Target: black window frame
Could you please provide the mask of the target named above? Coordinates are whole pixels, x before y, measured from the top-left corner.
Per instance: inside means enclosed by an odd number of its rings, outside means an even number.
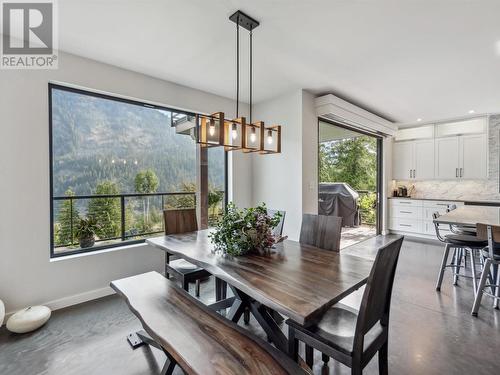
[[[48,109],[49,131],[49,178],[50,232],[50,259],[69,256],[77,254],[88,253],[114,248],[127,246],[136,244],[145,243],[146,239],[127,240],[115,243],[94,246],[90,248],[70,250],[59,253],[55,253],[54,240],[54,204],[55,198],[53,188],[54,184],[53,179],[53,150],[52,95],[53,89],[65,91],[124,103],[149,108],[184,114],[190,116],[202,115],[202,113],[197,113],[140,101],[135,99],[130,99],[111,94],[94,91],[56,83],[48,82]],[[227,207],[228,201],[228,152],[224,150],[224,207]]]

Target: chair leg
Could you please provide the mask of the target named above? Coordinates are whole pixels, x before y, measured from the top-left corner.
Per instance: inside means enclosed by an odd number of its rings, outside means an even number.
[[[244,311],[244,322],[247,326],[249,324],[250,320],[250,312],[249,308],[246,308]]]
[[[196,297],[200,297],[200,281],[198,278],[195,283],[195,293]]]
[[[476,316],[478,315],[478,312],[483,294],[483,290],[487,280],[490,269],[491,264],[491,260],[490,259],[486,259],[481,277],[475,298],[472,310],[471,315]]]
[[[495,294],[496,298],[494,298],[493,308],[498,309],[499,309],[500,289],[500,272],[499,265],[497,264],[493,265],[493,266],[496,273],[496,283],[494,296]]]
[[[379,374],[380,375],[387,375],[388,373],[388,345],[387,341],[386,341],[379,350],[378,353]]]
[[[453,281],[453,285],[458,285],[458,281],[460,270],[461,263],[463,251],[463,249],[459,248],[461,249],[456,249],[455,254],[455,269]]]
[[[187,291],[189,292],[189,283],[185,277],[183,277],[182,280],[182,288]]]
[[[471,269],[473,285],[474,296],[476,295],[477,291],[477,282],[476,265],[474,255],[475,250],[473,249],[469,249],[469,251],[471,259]],[[467,250],[465,250],[465,254],[467,254]]]
[[[298,360],[298,356],[299,342],[295,337],[295,329],[289,326],[288,343],[288,349],[289,355],[296,363]]]
[[[322,360],[324,363],[324,365],[327,365],[329,361],[330,357],[327,355],[323,353],[322,354]]]
[[[168,357],[160,373],[160,375],[169,375],[173,374],[173,370],[175,369],[176,363],[170,359]]]
[[[306,363],[312,370],[314,363],[314,351],[313,347],[309,346],[310,345],[305,344]]]
[[[438,279],[436,286],[436,291],[440,291],[443,278],[447,262],[451,245],[450,244],[446,244],[441,264],[441,267],[439,272]]]

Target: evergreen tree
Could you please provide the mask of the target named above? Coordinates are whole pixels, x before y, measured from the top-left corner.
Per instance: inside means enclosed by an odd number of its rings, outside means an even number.
[[[76,237],[74,233],[74,229],[79,221],[79,214],[77,209],[75,206],[75,201],[67,200],[63,200],[57,217],[56,236],[56,245],[71,245],[77,241]],[[70,197],[75,195],[71,189],[69,189],[65,192],[65,196]]]
[[[146,169],[148,170],[143,170],[137,173],[134,181],[135,183],[135,189],[137,193],[143,193],[147,194],[156,192],[160,183],[156,174],[152,169]],[[144,217],[144,230],[147,230],[150,226],[149,214],[150,210],[150,201],[149,197],[145,197],[144,201],[143,211]]]
[[[121,211],[120,198],[100,198],[96,197],[91,199],[88,206],[88,216],[94,218],[100,224],[100,228],[97,232],[97,234],[101,239],[119,237],[121,230]],[[96,187],[95,195],[114,195],[119,194],[119,187],[115,182],[107,180],[99,183]]]

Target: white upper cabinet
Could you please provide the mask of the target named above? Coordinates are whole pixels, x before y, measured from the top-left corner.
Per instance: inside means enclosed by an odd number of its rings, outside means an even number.
[[[468,179],[485,179],[488,177],[487,166],[487,139],[485,135],[469,135],[460,137],[459,151],[460,159],[459,174],[461,178]]]
[[[488,175],[487,168],[487,136],[484,134],[477,135],[455,136],[436,139],[436,177],[440,179],[487,179]]]
[[[435,151],[434,140],[433,139],[429,140],[414,141],[414,179],[424,180],[429,179],[433,179],[435,175]]]
[[[439,138],[435,140],[436,150],[436,178],[441,179],[454,179],[459,177],[459,137],[448,137],[446,138]]]
[[[393,178],[400,180],[407,180],[412,178],[412,171],[414,166],[413,159],[413,142],[398,142],[394,143],[393,152]]]
[[[478,134],[485,134],[487,130],[487,119],[488,118],[484,117],[452,122],[438,124],[436,125],[435,136],[437,137],[441,137],[457,135]]]
[[[424,140],[404,142],[398,142],[394,143],[393,154],[393,178],[401,180],[434,179],[434,139],[429,140]]]

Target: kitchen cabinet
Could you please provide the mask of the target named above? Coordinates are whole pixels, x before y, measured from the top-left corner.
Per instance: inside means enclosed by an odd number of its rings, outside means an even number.
[[[472,135],[455,136],[436,139],[436,177],[439,179],[487,179],[487,138],[485,134]]]
[[[394,143],[393,152],[393,178],[400,180],[434,179],[434,154],[435,150],[434,143],[434,139],[423,140],[400,142]]]

